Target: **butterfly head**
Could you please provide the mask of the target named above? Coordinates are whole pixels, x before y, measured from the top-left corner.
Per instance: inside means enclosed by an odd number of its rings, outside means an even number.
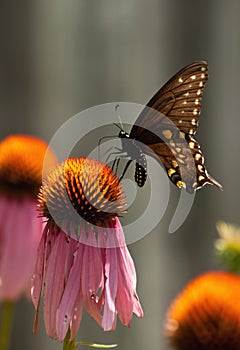
[[[121,138],[129,138],[130,137],[128,133],[123,130],[122,129],[119,133],[118,137]]]
[[[114,125],[118,127],[120,130],[119,134],[118,135],[119,138],[128,138],[131,136],[129,134],[122,129],[123,128],[118,125],[119,124],[114,123]]]

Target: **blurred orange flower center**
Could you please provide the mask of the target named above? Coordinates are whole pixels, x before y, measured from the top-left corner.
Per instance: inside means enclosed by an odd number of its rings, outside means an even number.
[[[8,186],[12,187],[12,186],[28,188],[37,190],[41,184],[42,180],[42,169],[46,151],[47,149],[47,144],[43,141],[35,137],[20,135],[15,135],[5,138],[0,144],[0,181],[1,187]],[[47,162],[47,166],[52,169],[56,162],[54,155],[49,152]]]

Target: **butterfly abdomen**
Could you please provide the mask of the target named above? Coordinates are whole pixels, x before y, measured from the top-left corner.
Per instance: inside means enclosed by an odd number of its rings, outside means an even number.
[[[122,131],[118,136],[122,139],[122,143],[123,151],[127,153],[131,160],[133,160],[136,162],[135,173],[135,181],[139,187],[143,187],[146,181],[147,177],[147,163],[145,155],[144,155],[140,146],[137,142],[136,140],[132,139],[129,138],[129,134],[126,133]]]
[[[147,178],[147,172],[146,163],[146,159],[144,154],[141,154],[141,157],[138,159],[136,159],[135,177],[135,181],[138,185],[140,187],[144,186],[145,183]]]
[[[142,151],[140,147],[135,141],[136,140],[131,140],[130,145],[129,143],[130,147],[128,149],[128,153],[131,158],[131,159],[136,161],[135,174],[135,181],[139,187],[143,187],[146,181],[147,177],[147,163],[146,158]]]
[[[145,186],[143,185],[145,184],[147,177],[147,163],[146,158],[142,151],[142,150],[135,140],[131,140],[130,145],[129,143],[130,147],[128,149],[128,153],[131,158],[131,159],[136,161],[135,174],[135,181],[139,187]]]

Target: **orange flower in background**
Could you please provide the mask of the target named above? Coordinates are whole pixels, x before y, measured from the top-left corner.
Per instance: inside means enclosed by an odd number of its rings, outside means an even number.
[[[201,275],[189,283],[171,305],[168,311],[165,330],[171,344],[175,349],[182,350],[218,350],[222,349],[229,350],[240,350],[240,276],[225,272],[210,272]]]
[[[37,207],[37,194],[42,181],[42,171],[43,163],[45,163],[45,169],[49,170],[55,166],[56,162],[54,155],[48,152],[48,158],[45,160],[45,153],[47,150],[47,144],[43,141],[34,137],[19,135],[14,135],[6,138],[0,144],[0,301],[6,300],[11,301],[15,301],[23,294],[30,296],[30,289],[31,277],[36,258],[37,247],[41,238],[42,230],[42,218],[38,218]]]

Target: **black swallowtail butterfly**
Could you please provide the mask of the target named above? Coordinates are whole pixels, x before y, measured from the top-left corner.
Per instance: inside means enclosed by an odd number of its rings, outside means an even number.
[[[184,187],[190,193],[202,187],[206,184],[212,184],[222,189],[222,186],[208,174],[204,164],[204,158],[199,144],[194,137],[198,124],[204,87],[208,77],[208,64],[202,60],[191,64],[182,69],[169,80],[152,98],[140,114],[132,128],[129,134],[121,129],[119,136],[122,142],[122,151],[127,153],[130,159],[127,164],[121,177],[123,177],[130,163],[134,160],[136,161],[135,180],[139,187],[143,186],[147,177],[147,166],[145,154],[150,155],[161,161],[167,172],[169,178],[179,188]],[[129,139],[131,139],[131,147],[129,147]],[[145,145],[141,146],[137,141]],[[169,123],[165,122],[169,119]],[[170,127],[174,124],[174,128]]]

